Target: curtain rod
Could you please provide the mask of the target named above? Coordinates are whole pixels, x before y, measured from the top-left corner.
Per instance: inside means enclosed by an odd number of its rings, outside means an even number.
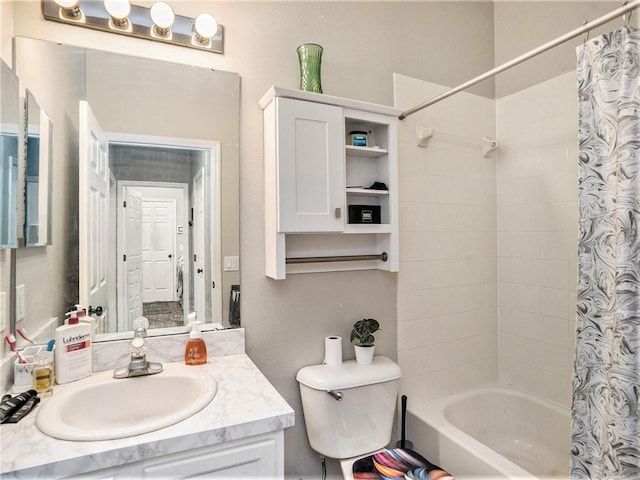
[[[400,114],[399,119],[403,121],[406,117],[464,90],[482,81],[487,79],[559,45],[604,24],[633,10],[640,7],[640,0],[632,0],[615,10],[581,26],[553,40],[478,76],[427,101],[409,109]]]

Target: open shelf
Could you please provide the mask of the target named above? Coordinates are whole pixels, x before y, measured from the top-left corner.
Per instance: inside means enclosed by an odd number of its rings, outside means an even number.
[[[346,187],[347,194],[370,196],[389,196],[389,190],[381,190],[369,189],[361,187]]]
[[[385,149],[377,147],[365,147],[349,145],[345,145],[347,155],[351,155],[360,157],[371,158],[375,158],[379,157],[388,153],[389,152]]]

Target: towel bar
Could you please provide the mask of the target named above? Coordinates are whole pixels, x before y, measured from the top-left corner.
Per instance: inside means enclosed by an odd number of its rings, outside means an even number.
[[[388,260],[388,256],[386,252],[380,254],[366,255],[355,255],[333,256],[311,257],[300,257],[286,258],[286,263],[289,264],[318,263],[330,262],[353,261],[377,260],[385,262]]]

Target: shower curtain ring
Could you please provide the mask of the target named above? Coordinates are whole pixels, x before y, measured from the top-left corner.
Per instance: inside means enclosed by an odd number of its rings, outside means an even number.
[[[586,44],[589,38],[590,30],[586,30],[583,34],[583,44]],[[588,21],[586,19],[583,23],[583,26],[587,25]]]

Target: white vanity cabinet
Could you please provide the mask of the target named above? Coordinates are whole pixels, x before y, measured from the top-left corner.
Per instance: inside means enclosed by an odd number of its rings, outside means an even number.
[[[137,435],[109,440],[83,441],[62,440],[43,434],[36,425],[36,419],[44,410],[41,406],[17,424],[2,425],[2,450],[0,456],[0,478],[5,479],[46,478],[136,479],[145,478],[280,479],[284,479],[284,429],[295,425],[295,413],[245,353],[232,353],[244,343],[244,330],[236,329],[240,335],[226,333],[216,341],[212,336],[232,331],[202,332],[211,347],[209,361],[204,365],[189,368],[197,369],[199,374],[212,376],[217,381],[218,389],[216,396],[202,409],[188,418],[169,426]],[[43,404],[78,387],[88,380],[55,386],[54,397],[42,399]],[[163,349],[172,350],[171,346],[184,345],[182,335],[160,342]],[[105,358],[118,358],[118,350],[98,357]],[[171,372],[171,362],[165,362],[166,371]],[[104,404],[105,412],[113,406]],[[158,356],[163,363],[168,357]]]
[[[265,215],[266,276],[276,279],[285,279],[287,274],[330,271],[373,269],[398,271],[398,189],[397,166],[397,117],[401,112],[394,108],[321,94],[272,87],[259,102],[264,111]],[[365,132],[366,146],[352,142],[351,132]]]
[[[159,478],[202,478],[221,479],[238,478],[274,480],[284,478],[284,463],[283,430],[207,447],[202,447],[184,452],[171,454],[129,464],[86,473],[68,478],[97,480],[104,479]]]

